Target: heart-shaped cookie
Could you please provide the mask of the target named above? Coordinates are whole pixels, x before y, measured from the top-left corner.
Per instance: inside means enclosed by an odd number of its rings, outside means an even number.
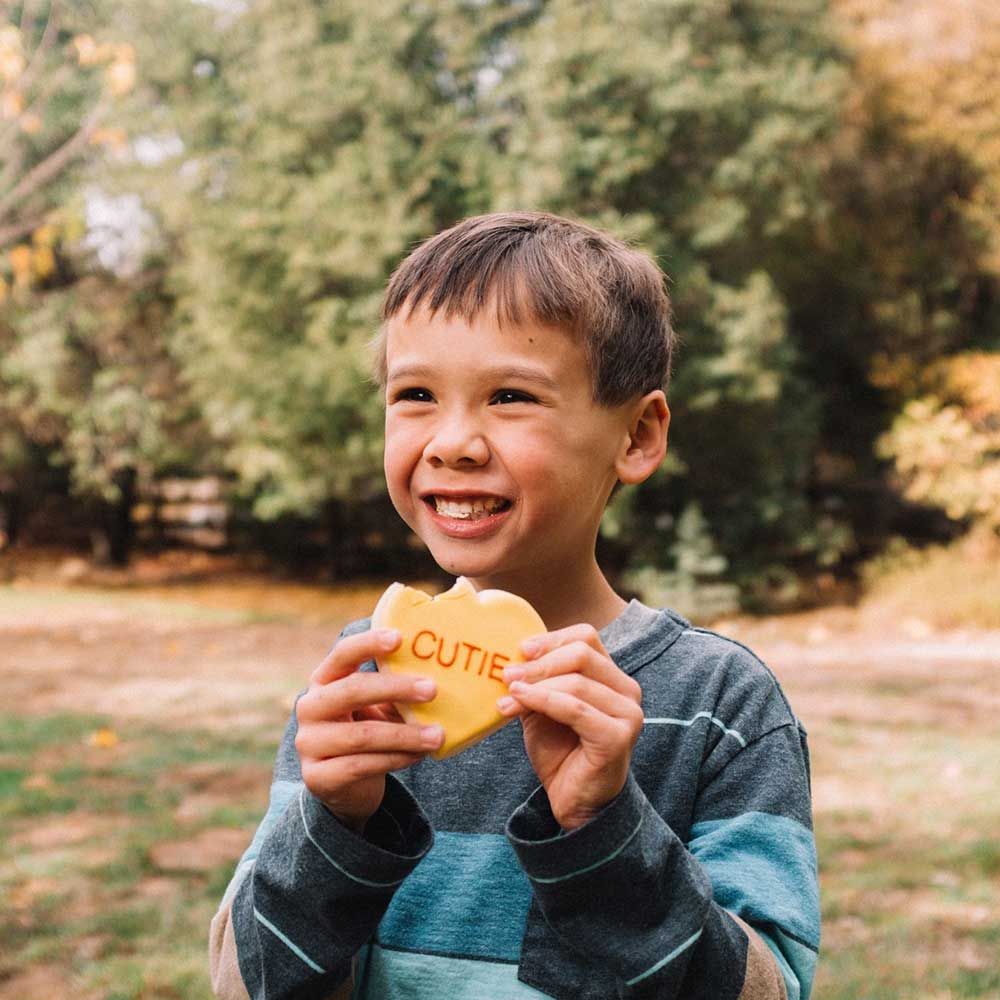
[[[444,743],[432,756],[440,760],[462,751],[511,721],[497,710],[496,700],[508,692],[502,674],[505,665],[524,661],[519,646],[524,639],[547,631],[543,620],[526,600],[501,590],[476,591],[468,580],[461,576],[451,589],[434,597],[416,589],[394,582],[381,597],[372,616],[372,628],[395,628],[402,634],[402,642],[395,652],[376,658],[379,670],[430,677],[437,683],[437,696],[426,704],[397,704],[397,709],[408,723],[441,724],[445,733]]]

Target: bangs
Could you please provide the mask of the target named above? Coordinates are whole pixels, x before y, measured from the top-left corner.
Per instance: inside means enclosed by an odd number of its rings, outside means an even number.
[[[382,320],[424,308],[432,315],[440,311],[447,317],[458,316],[469,323],[490,309],[499,327],[516,326],[532,322],[576,330],[586,325],[584,305],[601,291],[585,280],[585,274],[565,266],[565,245],[551,246],[546,231],[538,232],[538,217],[526,217],[520,226],[516,221],[501,230],[486,225],[446,231],[420,245],[389,283],[383,306]]]
[[[673,340],[670,309],[662,271],[649,256],[588,225],[547,213],[498,213],[467,219],[423,242],[401,262],[389,280],[381,310],[382,327],[372,342],[374,379],[381,389],[386,385],[386,322],[398,315],[405,320],[416,310],[460,318],[469,324],[490,311],[499,328],[534,325],[561,329],[579,340],[587,356],[596,402],[612,406],[655,388],[667,388]]]

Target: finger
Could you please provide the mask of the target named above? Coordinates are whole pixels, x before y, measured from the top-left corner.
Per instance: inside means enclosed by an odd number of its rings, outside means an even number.
[[[311,762],[303,765],[303,778],[312,793],[326,800],[336,800],[346,787],[355,782],[411,766],[424,758],[426,753],[371,753]]]
[[[582,741],[605,747],[620,747],[631,743],[632,727],[622,719],[606,714],[575,695],[540,684],[524,684],[518,682],[510,686],[511,695],[526,708],[545,716],[574,730]]]
[[[324,685],[314,686],[299,700],[296,711],[300,721],[334,720],[342,718],[352,712],[388,702],[399,703],[422,703],[432,700],[436,695],[436,686],[433,680],[420,676],[363,671],[357,671]]]
[[[637,703],[641,702],[641,687],[637,682],[622,671],[606,653],[599,652],[583,640],[575,640],[567,644],[561,645],[537,658],[504,667],[504,679],[508,684],[519,679],[532,683],[551,677],[573,673],[585,675],[609,687]]]
[[[609,716],[641,726],[643,718],[642,710],[633,700],[605,685],[580,674],[573,673],[554,677],[525,686],[532,687],[541,687],[571,695],[586,702],[599,711]],[[516,682],[512,689],[516,688]]]
[[[314,725],[301,728],[296,736],[296,748],[302,758],[325,759],[344,757],[360,754],[382,754],[395,752],[422,753],[439,749],[444,739],[444,731],[440,725],[424,726],[374,720]]]
[[[606,655],[606,651],[600,638],[599,632],[591,625],[586,623],[579,623],[531,637],[522,643],[522,650],[529,658],[535,658],[561,646],[575,642],[583,642],[596,650]]]
[[[398,630],[372,630],[340,639],[330,652],[313,672],[310,679],[313,683],[324,684],[356,671],[364,662],[374,659],[377,655],[386,654],[397,648],[402,639]]]

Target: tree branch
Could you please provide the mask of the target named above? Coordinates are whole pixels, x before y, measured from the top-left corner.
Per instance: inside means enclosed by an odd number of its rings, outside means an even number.
[[[23,93],[27,93],[44,59],[45,54],[51,47],[56,37],[58,26],[56,17],[54,16],[59,4],[58,0],[53,0],[49,9],[48,18],[43,33],[38,45],[32,54],[28,65],[17,84],[19,90]]]
[[[32,114],[36,114],[43,117],[49,100],[54,92],[72,75],[72,70],[69,66],[63,65],[53,73],[47,75],[47,79],[44,87],[40,91],[29,107],[24,110],[19,118]],[[20,128],[19,119],[15,118],[0,133],[0,150],[11,148],[15,136]],[[4,188],[9,181],[9,172],[6,167],[0,179],[0,191]]]
[[[106,107],[106,101],[102,98],[83,121],[78,131],[60,147],[30,170],[13,189],[0,198],[0,220],[9,215],[13,207],[60,173],[79,152],[89,139]]]
[[[45,220],[45,215],[37,215],[29,219],[14,223],[5,227],[0,227],[0,250],[13,243],[42,225]]]

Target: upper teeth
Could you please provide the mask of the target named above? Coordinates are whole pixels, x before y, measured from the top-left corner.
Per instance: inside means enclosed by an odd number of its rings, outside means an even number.
[[[487,498],[471,500],[457,500],[434,496],[437,513],[450,517],[467,519],[494,513],[503,506],[504,500],[500,498]]]

